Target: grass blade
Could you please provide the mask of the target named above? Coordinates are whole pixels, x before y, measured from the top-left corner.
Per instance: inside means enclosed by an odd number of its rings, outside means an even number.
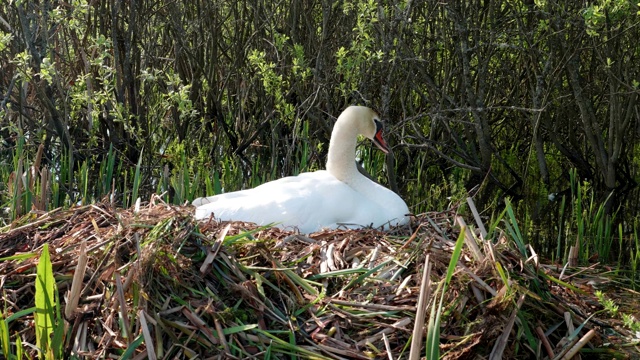
[[[0,312],[0,343],[2,346],[2,353],[6,359],[11,358],[10,337],[7,321],[4,318],[3,312]]]
[[[132,192],[131,204],[135,203],[138,197],[139,189],[141,181],[141,164],[143,156],[144,148],[140,151],[140,155],[136,166],[133,183]]]
[[[432,307],[427,330],[426,351],[425,355],[427,359],[439,359],[440,357],[439,347],[440,341],[440,325],[444,304],[444,296],[455,271],[462,252],[462,248],[465,240],[465,234],[466,228],[462,227],[450,260],[446,275],[444,281],[440,283],[435,293],[440,292],[440,300],[436,309],[436,303],[434,300]]]
[[[54,330],[54,312],[53,308],[54,300],[54,285],[55,285],[50,257],[49,253],[48,244],[45,243],[37,267],[37,271],[35,289],[35,297],[36,311],[35,316],[36,344],[40,352],[46,353],[50,346],[50,336]]]

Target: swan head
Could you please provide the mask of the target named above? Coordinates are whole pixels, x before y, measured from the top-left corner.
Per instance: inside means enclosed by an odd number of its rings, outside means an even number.
[[[350,106],[339,116],[338,123],[345,122],[349,122],[352,127],[360,134],[368,138],[381,150],[385,153],[390,152],[387,144],[383,137],[384,128],[379,116],[375,111],[368,107],[362,106]]]
[[[389,148],[383,137],[383,127],[378,114],[370,108],[362,106],[350,106],[341,113],[336,122],[333,129],[330,141],[326,169],[335,177],[339,180],[347,183],[351,183],[362,176],[357,169],[355,161],[355,152],[358,135],[362,135],[370,139],[379,148],[385,153],[389,153]]]

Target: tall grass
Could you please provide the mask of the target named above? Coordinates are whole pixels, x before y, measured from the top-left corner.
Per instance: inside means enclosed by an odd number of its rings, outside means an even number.
[[[526,248],[527,240],[524,236],[525,233],[521,231],[517,221],[513,207],[509,199],[505,199],[505,209],[502,215],[499,216],[499,220],[500,219],[504,218],[505,213],[507,216],[505,223],[506,228],[511,237],[516,244],[521,254],[524,258],[528,258],[528,253]]]
[[[116,155],[113,148],[113,144],[110,144],[109,149],[107,155],[107,161],[101,162],[99,172],[99,178],[101,182],[99,190],[98,198],[101,198],[109,194],[115,186],[115,184],[112,184],[114,176],[114,169],[115,165]]]
[[[567,197],[563,196],[560,203],[559,218],[560,220],[558,226],[557,246],[556,251],[556,259],[563,259],[564,250],[563,245],[565,243],[563,234],[564,235],[565,231],[564,230],[566,225],[564,221],[563,222],[565,212],[566,198]]]
[[[610,199],[612,193],[603,201],[598,201],[597,195],[588,182],[581,182],[578,177],[576,171],[572,170],[570,174],[571,189],[572,193],[570,204],[571,208],[571,216],[568,224],[561,224],[559,228],[564,229],[567,241],[564,253],[566,259],[569,255],[569,247],[574,245],[579,262],[586,262],[591,256],[597,256],[600,261],[607,262],[612,260],[610,256],[615,234],[614,229],[614,223],[616,219],[616,211],[611,214],[606,214],[606,204]]]
[[[0,163],[0,202],[4,211],[0,215],[5,223],[24,215],[33,209],[43,211],[93,202],[110,195],[118,206],[130,207],[140,195],[144,201],[151,191],[164,194],[164,200],[170,203],[181,204],[200,196],[211,195],[255,186],[280,177],[324,167],[323,161],[312,147],[308,122],[295,119],[292,136],[286,140],[298,145],[285,150],[285,158],[265,168],[259,151],[252,159],[235,156],[221,156],[211,162],[209,149],[201,149],[200,153],[190,156],[178,143],[162,167],[156,168],[146,164],[155,154],[142,153],[133,167],[111,146],[106,154],[97,155],[74,164],[74,158],[65,150],[48,155],[55,157],[47,163],[43,163],[43,147],[30,146],[31,140],[23,134],[18,135],[10,162]],[[575,171],[570,171],[571,196],[559,198],[559,212],[554,250],[556,260],[567,261],[571,245],[577,249],[578,263],[584,263],[598,255],[598,261],[606,262],[617,261],[620,266],[630,266],[631,273],[638,275],[639,261],[637,237],[618,227],[617,212],[607,213],[605,205],[609,198],[600,199],[589,183],[580,180]],[[402,179],[407,202],[415,213],[424,210],[441,210],[457,203],[466,193],[462,184],[465,178],[462,172],[452,172],[444,179],[445,187],[439,187],[421,182],[423,178],[433,177],[436,170],[428,166],[425,157],[418,157],[416,179]],[[384,154],[365,141],[358,151],[358,155],[366,168],[373,177],[386,184],[385,173],[387,169]],[[518,243],[519,250],[524,253],[532,223],[526,210],[517,214],[509,210],[505,214],[511,222],[507,229]]]
[[[632,288],[636,289],[636,288],[640,287],[640,238],[638,234],[638,223],[634,221],[632,233],[628,236],[624,235],[622,224],[619,227],[619,237],[620,255],[618,261],[619,268],[621,268],[628,263]],[[624,253],[628,249],[629,258],[625,261],[623,258]]]

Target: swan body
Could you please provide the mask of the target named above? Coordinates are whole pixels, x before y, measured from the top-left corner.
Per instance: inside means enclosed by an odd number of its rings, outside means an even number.
[[[370,180],[358,171],[355,162],[355,152],[357,137],[360,133],[369,138],[383,151],[388,152],[388,148],[382,137],[382,127],[378,115],[370,108],[358,106],[350,106],[338,117],[331,136],[326,170],[302,173],[297,176],[290,176],[266,183],[254,188],[203,198],[195,199],[192,203],[196,208],[195,219],[205,219],[213,215],[216,219],[224,221],[233,220],[252,222],[261,225],[275,223],[282,228],[296,228],[303,233],[310,233],[326,228],[332,229],[342,226],[349,228],[391,226],[407,224],[410,219],[405,215],[410,213],[405,202],[394,192]]]

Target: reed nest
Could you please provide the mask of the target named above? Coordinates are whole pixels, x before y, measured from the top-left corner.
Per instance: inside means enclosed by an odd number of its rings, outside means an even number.
[[[64,328],[62,349],[65,358],[133,358],[137,359],[262,358],[392,359],[424,357],[428,319],[440,310],[440,352],[445,359],[529,358],[574,358],[574,350],[589,358],[638,357],[638,335],[623,326],[620,319],[605,312],[594,294],[595,287],[613,284],[604,266],[577,267],[563,270],[560,265],[544,265],[534,256],[526,256],[505,233],[496,228],[491,238],[483,239],[453,211],[424,214],[415,218],[411,227],[385,232],[372,229],[323,231],[306,236],[272,227],[262,227],[240,222],[194,221],[192,208],[167,205],[156,199],[136,210],[116,208],[106,202],[73,208],[29,215],[0,230],[0,283],[2,290],[3,318],[15,353],[17,341],[32,358],[39,354],[30,344],[36,344],[34,319],[35,275],[44,244],[48,245],[59,302],[58,320]],[[613,286],[607,292],[626,313],[640,314],[635,291]],[[445,292],[441,291],[458,238],[466,241]]]

